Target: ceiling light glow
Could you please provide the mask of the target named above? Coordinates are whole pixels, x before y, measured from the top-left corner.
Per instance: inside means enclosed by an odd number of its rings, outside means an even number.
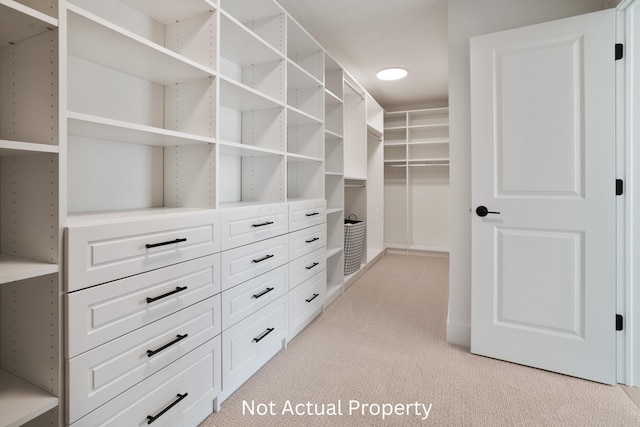
[[[379,71],[376,75],[378,79],[383,80],[396,80],[401,79],[407,76],[407,70],[402,68],[388,68]]]

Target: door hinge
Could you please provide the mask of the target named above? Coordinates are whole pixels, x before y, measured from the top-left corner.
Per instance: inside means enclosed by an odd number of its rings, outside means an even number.
[[[623,58],[624,54],[624,48],[622,43],[619,43],[615,44],[615,60],[619,60]]]
[[[618,196],[623,194],[624,188],[623,180],[621,179],[616,179],[616,195]]]
[[[616,331],[622,331],[623,329],[623,316],[619,314],[616,314]]]

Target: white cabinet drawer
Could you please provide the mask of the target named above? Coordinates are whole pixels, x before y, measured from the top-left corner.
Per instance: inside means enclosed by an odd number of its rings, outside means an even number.
[[[326,270],[323,270],[290,292],[289,297],[289,339],[291,339],[303,329],[322,311],[326,296]]]
[[[220,254],[215,254],[86,289],[66,294],[68,335],[67,344],[67,357],[74,356],[173,313],[220,292]]]
[[[220,294],[194,305],[73,358],[68,361],[68,415],[71,423],[94,409],[213,338],[221,333]]]
[[[293,289],[301,283],[315,275],[319,271],[326,269],[326,248],[323,247],[294,260],[289,263],[289,289]]]
[[[326,212],[326,201],[323,199],[315,199],[298,202],[293,202],[289,204],[289,231],[293,231],[319,224],[324,223],[326,220],[325,216]]]
[[[72,221],[70,226],[66,229],[66,255],[67,290],[72,291],[181,262],[214,253],[220,250],[218,215],[210,210],[169,215],[153,216],[140,219],[118,222],[76,223]]]
[[[221,257],[221,269],[222,289],[226,290],[236,285],[273,269],[288,262],[288,236],[284,235],[222,252]]]
[[[287,296],[283,296],[222,333],[223,359],[222,357],[223,395],[228,396],[234,391],[261,367],[282,348],[287,337]]]
[[[284,234],[288,232],[288,209],[286,204],[272,204],[266,205],[226,209],[221,212],[221,249],[225,250],[259,241]]]
[[[225,291],[222,294],[222,328],[225,330],[239,321],[272,302],[288,292],[288,267],[284,265]]]
[[[289,259],[293,260],[301,256],[326,246],[326,224],[325,223],[300,230],[289,234]]]
[[[218,335],[203,345],[113,399],[73,424],[74,427],[86,427],[109,426],[114,427],[147,425],[150,417],[158,417],[153,423],[153,427],[195,426],[213,412],[213,402],[220,392],[221,386],[221,337]]]

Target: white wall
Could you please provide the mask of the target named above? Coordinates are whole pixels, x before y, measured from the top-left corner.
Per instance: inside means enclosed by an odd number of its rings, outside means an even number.
[[[450,343],[470,347],[471,291],[471,177],[469,57],[469,37],[553,20],[595,11],[603,9],[606,1],[602,0],[448,0],[449,52],[450,160],[450,287],[447,338]]]

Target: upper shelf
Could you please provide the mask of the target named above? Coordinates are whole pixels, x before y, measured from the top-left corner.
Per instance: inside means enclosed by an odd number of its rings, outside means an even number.
[[[0,369],[0,424],[4,426],[20,426],[49,410],[58,406],[58,398],[47,392],[38,388],[8,372]]]
[[[287,57],[297,64],[301,68],[319,81],[324,83],[324,51],[316,41],[300,26],[290,18],[287,26]]]
[[[58,20],[52,17],[12,0],[0,0],[0,48],[16,43],[51,29],[58,28]]]
[[[250,65],[263,63],[285,59],[284,56],[265,41],[233,18],[223,13],[221,16],[221,39],[225,41],[221,45],[221,56],[242,67]]]
[[[284,31],[285,22],[283,10],[272,0],[223,0],[221,4],[222,10],[243,26],[267,43],[283,55],[285,54]]]
[[[276,16],[282,15],[283,13],[282,9],[272,0],[221,0],[221,8],[241,22],[259,21],[263,21]]]
[[[247,111],[274,108],[282,108],[285,106],[278,101],[263,94],[245,85],[221,76],[220,81],[220,104],[238,111]]]
[[[0,254],[0,284],[12,282],[41,276],[48,274],[57,273],[59,269],[58,265],[50,263],[12,256],[10,255]]]
[[[72,135],[126,142],[154,146],[168,146],[198,144],[207,144],[214,143],[215,139],[192,134],[148,126],[74,112],[67,112],[69,134]]]
[[[68,9],[69,32],[75,36],[69,37],[68,48],[70,54],[77,56],[98,64],[121,71],[134,76],[163,85],[185,82],[214,76],[215,72],[211,69],[111,23],[76,6],[69,4]]]
[[[12,156],[39,153],[59,153],[59,147],[56,145],[44,144],[16,141],[0,140],[0,157],[7,156]]]
[[[167,25],[180,21],[205,13],[210,12],[216,9],[215,4],[208,0],[182,0],[178,1],[172,0],[120,0],[120,2],[126,4],[131,7],[161,23]]]

